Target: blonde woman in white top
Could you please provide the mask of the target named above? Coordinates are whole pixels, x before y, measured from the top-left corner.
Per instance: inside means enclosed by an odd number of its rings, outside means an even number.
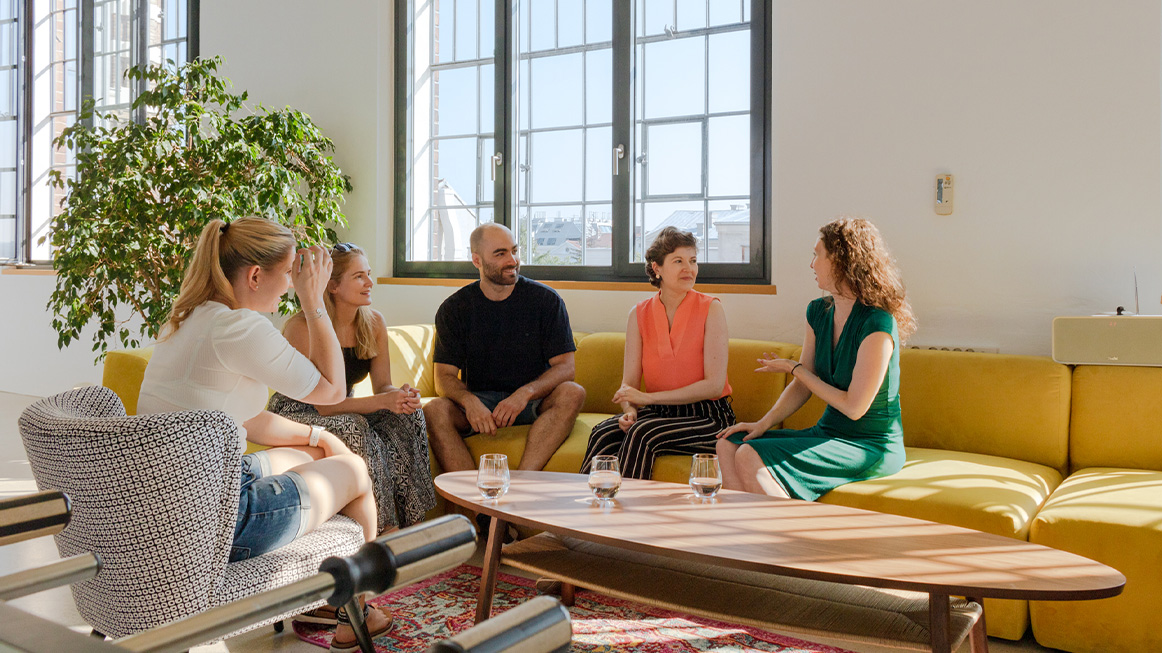
[[[223,410],[238,423],[240,438],[272,448],[243,456],[243,478],[231,562],[253,557],[282,546],[341,512],[359,523],[368,542],[376,536],[376,508],[366,464],[331,433],[264,411],[269,386],[299,400],[330,405],[345,399],[346,387],[342,354],[336,334],[324,308],[323,295],[333,267],[328,250],[319,246],[296,251],[296,241],[288,229],[268,219],[249,217],[230,222],[212,220],[202,232],[165,331],[146,369],[139,402],[140,414],[197,409]],[[261,313],[272,313],[292,282],[308,320],[309,356],[298,352]],[[367,619],[373,635],[390,627],[390,615],[373,609]],[[354,635],[338,630],[335,650],[354,648]]]

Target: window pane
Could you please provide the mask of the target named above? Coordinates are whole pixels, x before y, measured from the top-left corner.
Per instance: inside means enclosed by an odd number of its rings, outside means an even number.
[[[750,262],[750,214],[748,201],[744,200],[709,202],[711,224],[710,228],[709,253],[707,259],[711,262]]]
[[[741,18],[741,6],[742,4],[740,0],[713,0],[709,3],[710,25],[714,26],[739,22],[746,19]]]
[[[582,260],[582,244],[584,240],[584,228],[582,206],[541,206],[532,208],[529,223],[529,244],[522,259],[526,264],[541,265],[579,265]]]
[[[674,16],[674,0],[644,0],[644,16],[639,12],[639,23],[644,28],[644,35],[655,35],[664,33],[667,27],[673,27],[675,23]]]
[[[597,43],[612,40],[612,0],[586,0],[586,43]]]
[[[695,37],[650,43],[645,46],[644,60],[645,96],[644,101],[645,117],[650,118],[703,114],[705,107],[705,76],[704,37]]]
[[[612,128],[608,127],[588,129],[586,135],[586,189],[585,200],[590,201],[610,201],[612,194],[612,159],[613,155],[612,134]]]
[[[441,136],[468,134],[476,133],[478,125],[477,106],[477,67],[463,67],[438,71],[434,74],[433,99],[434,116],[433,134]]]
[[[16,71],[14,68],[7,70],[0,70],[0,117],[7,117],[14,116],[16,112]]]
[[[550,49],[555,46],[556,27],[555,0],[530,0],[528,10],[531,22],[530,31],[531,51],[536,51]]]
[[[564,131],[535,132],[531,135],[530,172],[532,203],[580,201],[582,197],[582,130],[566,130]]]
[[[455,10],[455,0],[446,0],[441,3],[437,13],[436,38],[433,39],[433,43],[436,62],[447,62],[454,61],[456,57],[455,48],[456,19]]]
[[[579,125],[582,123],[582,54],[574,54],[537,58],[532,60],[531,81],[531,106],[527,109],[531,112],[532,128]]]
[[[612,48],[589,51],[585,56],[586,80],[585,92],[586,96],[586,124],[611,123],[612,115]]]
[[[750,188],[749,169],[749,153],[750,149],[749,132],[749,115],[714,118],[709,119],[709,154],[708,158],[709,196],[749,196]]]
[[[495,54],[495,16],[494,3],[486,0],[480,4],[480,17],[479,56],[482,58],[494,58]]]
[[[0,171],[0,216],[14,216],[16,212],[16,183],[17,177],[15,171]]]
[[[493,133],[495,129],[495,66],[490,64],[481,67],[479,72],[480,102],[480,124],[479,128],[481,133]]]
[[[15,168],[18,157],[17,156],[18,140],[17,121],[13,118],[0,120],[0,168]]]
[[[466,138],[440,139],[434,142],[433,147],[434,157],[433,176],[438,182],[442,180],[447,187],[446,192],[453,193],[466,204],[475,204],[477,195],[477,175],[476,164],[478,153],[478,143],[475,137]]]
[[[700,201],[687,201],[685,202],[655,202],[639,204],[635,222],[635,232],[641,236],[635,246],[634,260],[639,262],[644,260],[643,254],[663,228],[671,226],[693,233],[699,242],[699,256],[706,259],[705,216],[704,203]]]
[[[613,236],[612,215],[612,206],[608,204],[599,204],[585,206],[585,247],[583,264],[589,266],[610,266],[612,262],[612,240]]]
[[[647,196],[686,194],[702,194],[702,123],[679,123],[649,126],[646,131],[646,143]]]
[[[585,22],[583,14],[584,4],[583,0],[561,0],[557,6],[557,22],[558,26],[557,47],[562,48],[577,45],[583,43],[583,30]]]
[[[677,5],[677,30],[688,30],[706,27],[706,13],[707,11],[706,0],[678,0]],[[715,0],[722,3],[725,0]]]
[[[492,182],[492,156],[495,151],[495,144],[493,138],[483,138],[481,141],[480,155],[478,161],[480,169],[478,170],[481,200],[482,203],[491,203],[494,199],[494,185]]]
[[[477,58],[477,41],[478,25],[476,0],[456,0],[456,22],[459,27],[456,31],[456,46],[455,55],[457,60],[469,60]]]
[[[709,36],[709,62],[710,66],[709,85],[709,108],[711,112],[748,111],[750,104],[750,35],[748,30],[740,30]]]

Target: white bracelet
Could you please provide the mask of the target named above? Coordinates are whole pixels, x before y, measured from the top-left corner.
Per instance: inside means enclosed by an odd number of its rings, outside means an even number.
[[[309,446],[314,447],[318,446],[320,437],[324,430],[321,426],[310,425],[310,434],[308,444]]]

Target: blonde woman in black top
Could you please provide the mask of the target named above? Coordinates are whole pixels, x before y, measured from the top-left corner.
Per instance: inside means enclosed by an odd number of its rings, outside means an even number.
[[[435,494],[431,479],[426,426],[418,391],[405,384],[397,388],[391,382],[386,323],[382,314],[370,307],[374,282],[367,259],[362,249],[350,243],[341,243],[332,248],[333,271],[324,296],[325,306],[342,348],[347,384],[347,399],[332,405],[312,405],[275,393],[267,409],[296,421],[322,427],[335,435],[366,461],[371,477],[378,513],[378,527],[381,532],[418,523],[435,504]],[[311,345],[307,336],[307,316],[299,312],[287,322],[283,333],[292,345],[305,353]],[[353,397],[353,386],[370,375],[374,394],[366,397]]]

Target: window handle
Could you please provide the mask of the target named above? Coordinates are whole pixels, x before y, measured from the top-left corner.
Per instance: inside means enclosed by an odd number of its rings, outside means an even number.
[[[613,165],[614,175],[615,176],[619,175],[619,162],[625,155],[625,148],[623,144],[620,144],[613,149],[614,155]]]
[[[496,180],[497,168],[503,164],[503,156],[501,152],[497,152],[491,156],[491,180],[494,181]]]

